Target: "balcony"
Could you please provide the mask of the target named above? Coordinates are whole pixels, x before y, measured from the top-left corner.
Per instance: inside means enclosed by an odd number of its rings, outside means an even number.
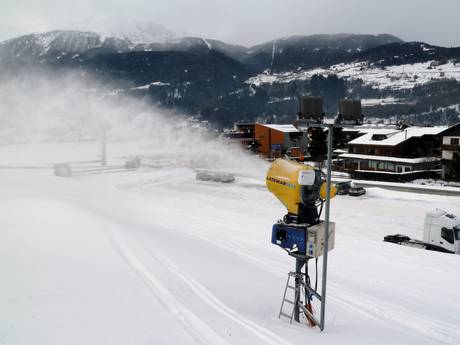
[[[460,151],[460,145],[445,144],[442,146],[442,150],[445,151]]]

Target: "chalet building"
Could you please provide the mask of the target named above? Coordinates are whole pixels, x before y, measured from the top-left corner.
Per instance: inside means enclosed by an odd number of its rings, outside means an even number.
[[[268,158],[275,158],[284,156],[286,154],[292,158],[299,158],[307,153],[308,143],[308,136],[306,132],[299,131],[295,126],[291,125],[268,124],[246,123],[235,123],[234,129],[223,133],[221,137],[231,143],[236,143],[241,145],[246,149],[250,149]]]
[[[234,123],[234,129],[230,131],[222,133],[222,137],[229,142],[234,143],[239,143],[245,148],[249,149],[255,146],[255,123]]]
[[[360,126],[346,127],[340,131],[339,135],[334,138],[336,142],[335,146],[341,149],[348,148],[348,143],[355,139],[356,139],[366,134],[371,133],[383,133],[388,132],[388,133],[397,131],[398,127],[395,125],[358,125]]]
[[[255,124],[254,138],[259,152],[264,156],[270,158],[275,158],[283,156],[284,154],[288,154],[292,157],[295,158],[307,152],[307,148],[308,142],[307,133],[300,131],[292,125],[264,124]]]
[[[460,181],[460,123],[459,123],[443,132],[442,145],[442,176],[444,180],[451,180]]]
[[[354,178],[389,181],[406,181],[428,177],[436,177],[441,171],[441,146],[443,133],[447,130],[447,127],[409,127],[405,129],[375,129],[353,140],[348,143],[348,153],[339,155],[340,166]]]

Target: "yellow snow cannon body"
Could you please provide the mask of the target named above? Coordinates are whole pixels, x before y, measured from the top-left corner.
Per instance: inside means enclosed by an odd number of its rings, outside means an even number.
[[[319,217],[317,207],[317,203],[322,203],[326,198],[326,184],[322,179],[320,171],[311,166],[284,159],[276,159],[269,168],[266,178],[266,184],[269,191],[274,194],[287,209],[288,213],[285,217],[285,223],[301,223],[314,224],[319,221]],[[335,188],[332,184],[330,196],[333,198],[336,192]]]

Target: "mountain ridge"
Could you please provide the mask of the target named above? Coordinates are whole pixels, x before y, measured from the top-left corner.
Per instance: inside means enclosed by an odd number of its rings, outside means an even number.
[[[410,120],[423,118],[435,123],[441,118],[459,118],[460,80],[460,48],[439,47],[420,42],[406,42],[390,34],[370,35],[339,34],[299,35],[286,37],[249,47],[228,44],[222,41],[198,37],[184,37],[172,39],[166,42],[136,43],[116,37],[105,37],[93,32],[61,31],[27,35],[0,43],[0,62],[9,70],[22,70],[24,66],[46,68],[55,74],[60,70],[73,70],[83,75],[94,75],[118,90],[113,95],[121,92],[149,98],[157,105],[200,116],[221,126],[229,126],[236,120],[251,121],[258,119],[264,121],[291,122],[297,112],[297,96],[306,94],[323,96],[325,103],[325,111],[329,114],[336,113],[338,100],[344,97],[365,99],[365,107],[379,99],[385,99],[387,103],[368,107],[381,118],[407,116]]]

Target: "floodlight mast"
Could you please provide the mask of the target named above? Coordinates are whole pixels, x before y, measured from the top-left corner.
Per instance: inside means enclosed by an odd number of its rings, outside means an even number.
[[[326,306],[327,276],[327,270],[329,246],[330,216],[331,195],[332,155],[332,142],[334,137],[333,130],[335,126],[332,124],[319,123],[315,122],[310,123],[306,121],[299,120],[297,123],[297,127],[301,130],[305,131],[312,127],[321,128],[328,128],[327,141],[327,151],[326,194],[325,213],[324,217],[325,229],[324,237],[323,258],[321,286],[321,310],[319,322],[319,327],[322,332],[325,326]]]
[[[303,119],[295,125],[301,131],[305,131],[312,127],[328,128],[327,161],[327,174],[325,183],[321,175],[321,171],[311,166],[288,160],[276,159],[271,165],[267,173],[266,182],[268,190],[276,196],[284,205],[287,209],[288,213],[272,227],[272,234],[271,243],[282,247],[288,254],[296,259],[295,272],[289,272],[278,318],[282,316],[298,322],[302,310],[311,326],[318,326],[322,331],[325,327],[325,317],[327,278],[328,251],[334,248],[335,230],[335,223],[330,221],[330,201],[335,195],[335,190],[331,183],[333,134],[334,124],[327,124],[317,121],[307,121]],[[317,292],[317,284],[312,288],[308,273],[308,265],[309,259],[314,258],[318,259],[323,254],[323,267],[321,279],[321,294]],[[319,318],[314,317],[312,309],[313,296],[321,303],[321,313]],[[294,300],[287,298],[286,294],[289,289],[295,290]],[[292,306],[291,312],[287,315],[284,311],[285,302]],[[321,205],[321,210],[325,205],[325,213],[324,220],[320,220],[321,211],[317,202]],[[302,301],[301,292],[305,289],[305,305]],[[295,287],[290,284],[290,278],[295,278]],[[306,265],[305,273],[301,272]]]
[[[328,140],[327,163],[326,190],[325,220],[325,242],[323,250],[322,282],[321,304],[320,323],[320,328],[322,332],[324,330],[325,320],[326,294],[327,272],[328,254],[330,219],[330,203],[331,181],[331,173],[332,155],[333,125],[328,125]]]
[[[318,123],[316,122],[310,123],[306,121],[299,120],[296,127],[300,130],[305,131],[312,127],[321,128],[328,128],[327,151],[327,163],[326,186],[325,215],[325,228],[323,253],[321,291],[321,306],[319,327],[322,332],[325,326],[326,295],[327,287],[327,274],[328,256],[329,246],[330,224],[330,212],[331,178],[331,174],[332,170],[331,166],[332,162],[333,138],[333,129],[336,127],[344,127],[342,126],[336,126],[333,124]]]

